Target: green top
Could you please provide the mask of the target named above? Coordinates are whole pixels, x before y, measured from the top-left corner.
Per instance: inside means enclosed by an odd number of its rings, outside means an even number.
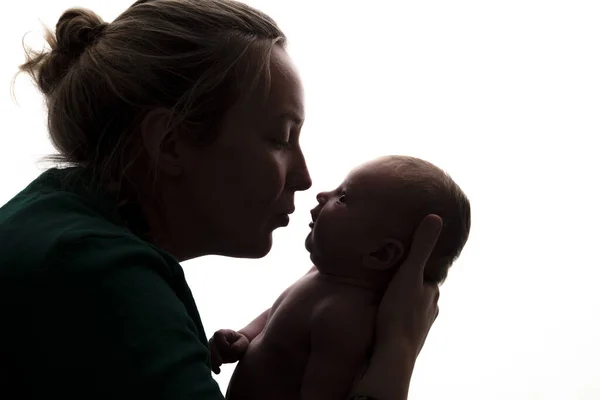
[[[131,232],[118,211],[114,199],[91,187],[90,175],[81,168],[48,170],[0,209],[0,398],[157,399],[215,400],[224,398],[211,375],[207,339],[193,298],[180,265],[173,256],[153,246]]]

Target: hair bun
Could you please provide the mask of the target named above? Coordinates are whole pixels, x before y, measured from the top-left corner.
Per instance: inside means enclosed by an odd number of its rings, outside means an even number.
[[[108,24],[103,21],[97,14],[89,10],[78,8],[73,8],[64,12],[58,21],[56,27],[56,51],[70,54],[75,58],[79,56],[89,46],[93,43],[106,27]]]
[[[71,67],[83,53],[98,37],[108,25],[93,11],[81,8],[73,8],[64,12],[56,24],[56,29],[54,33],[45,27],[46,34],[45,38],[52,51],[37,52],[26,48],[27,61],[19,69],[28,73],[36,80],[42,93],[49,95],[62,81],[69,71]]]

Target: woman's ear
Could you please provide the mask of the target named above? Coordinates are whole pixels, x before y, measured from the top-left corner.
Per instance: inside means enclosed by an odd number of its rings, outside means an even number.
[[[168,110],[163,108],[157,108],[146,114],[141,123],[141,135],[144,147],[152,165],[157,167],[160,171],[169,175],[179,175],[182,171],[181,160],[181,154],[178,154],[178,150],[181,146],[177,146],[178,135],[168,128],[168,123],[170,114]]]
[[[397,265],[404,253],[404,246],[399,240],[388,238],[378,249],[364,256],[363,257],[363,265],[369,269],[381,271],[387,270]]]

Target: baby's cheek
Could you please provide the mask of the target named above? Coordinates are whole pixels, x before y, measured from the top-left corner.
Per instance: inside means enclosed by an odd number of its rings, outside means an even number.
[[[352,248],[353,244],[352,238],[348,236],[348,232],[340,224],[335,221],[326,221],[329,223],[323,225],[316,230],[316,238],[328,253],[335,255],[347,252]]]

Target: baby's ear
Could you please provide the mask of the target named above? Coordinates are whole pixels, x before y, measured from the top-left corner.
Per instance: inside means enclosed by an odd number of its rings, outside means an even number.
[[[404,246],[400,241],[389,237],[378,249],[364,256],[363,257],[363,265],[367,268],[380,271],[387,270],[397,265],[404,253]]]

